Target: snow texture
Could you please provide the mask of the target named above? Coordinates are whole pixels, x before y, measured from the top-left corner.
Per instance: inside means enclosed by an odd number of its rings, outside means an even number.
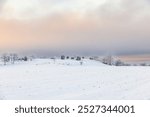
[[[92,60],[83,60],[83,65],[80,65],[80,61],[70,60],[63,60],[55,59],[57,60],[47,59],[37,59],[33,61],[19,63],[12,65],[8,65],[6,66],[0,65],[0,99],[7,100],[18,100],[16,99],[23,100],[51,100],[55,99],[55,100],[59,99],[64,100],[120,100],[150,100],[150,67],[130,66],[122,66],[118,67],[105,65],[100,62]]]

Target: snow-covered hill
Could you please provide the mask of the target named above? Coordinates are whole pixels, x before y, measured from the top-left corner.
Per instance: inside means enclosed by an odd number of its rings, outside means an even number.
[[[80,61],[70,60],[63,60],[55,59],[57,60],[47,59],[38,59],[29,62],[25,62],[19,63],[14,65],[0,66],[0,99],[146,99],[150,100],[150,67],[122,67],[108,66],[101,63],[97,61],[89,60],[83,60],[83,64],[81,65]]]

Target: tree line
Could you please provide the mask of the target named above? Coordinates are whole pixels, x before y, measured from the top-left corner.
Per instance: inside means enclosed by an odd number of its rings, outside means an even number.
[[[20,61],[28,61],[28,57],[27,56],[21,57],[17,56],[19,55],[15,53],[6,54],[6,53],[1,56],[1,60],[5,66],[6,64],[7,66],[7,63],[15,64],[15,62]]]

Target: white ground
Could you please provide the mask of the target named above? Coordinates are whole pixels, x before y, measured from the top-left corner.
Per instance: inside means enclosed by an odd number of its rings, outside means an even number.
[[[20,63],[19,64],[3,66],[2,64],[0,67],[0,99],[31,99],[116,99],[114,100],[121,99],[142,99],[150,100],[150,67],[122,67],[108,66],[96,61],[88,60],[84,60],[82,67],[79,62],[74,60],[56,60],[56,61],[49,59],[38,59],[33,61]]]

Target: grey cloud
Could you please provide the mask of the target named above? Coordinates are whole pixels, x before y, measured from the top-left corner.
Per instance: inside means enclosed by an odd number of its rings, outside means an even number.
[[[144,15],[148,15],[150,16],[150,13],[149,12],[146,14],[146,11],[150,10],[150,5],[148,0],[118,0],[118,2],[113,1],[111,0],[107,0],[107,2],[99,6],[97,10],[97,14],[99,14],[100,18],[107,19],[115,20],[116,22],[125,20],[128,21],[133,20],[138,18],[136,17],[140,17]]]
[[[142,0],[122,0],[119,2],[110,2],[113,0],[109,0],[108,2],[104,4],[94,11],[90,13],[91,14],[83,17],[84,18],[79,18],[81,14],[67,13],[59,14],[52,16],[47,16],[40,19],[34,20],[30,22],[18,22],[18,21],[10,23],[11,22],[6,22],[5,28],[0,28],[1,29],[5,29],[6,33],[6,38],[9,42],[13,41],[9,46],[15,47],[19,49],[18,45],[25,48],[28,47],[28,49],[35,49],[47,50],[62,53],[60,52],[69,53],[77,53],[96,54],[105,53],[109,52],[122,54],[123,53],[130,53],[134,54],[139,53],[146,53],[150,52],[150,45],[149,47],[150,39],[150,14],[145,14],[145,11],[149,8],[146,0],[140,1]],[[7,37],[9,32],[11,38]],[[5,23],[3,22],[1,25]],[[6,29],[6,25],[8,26]],[[11,45],[14,44],[14,46]]]

